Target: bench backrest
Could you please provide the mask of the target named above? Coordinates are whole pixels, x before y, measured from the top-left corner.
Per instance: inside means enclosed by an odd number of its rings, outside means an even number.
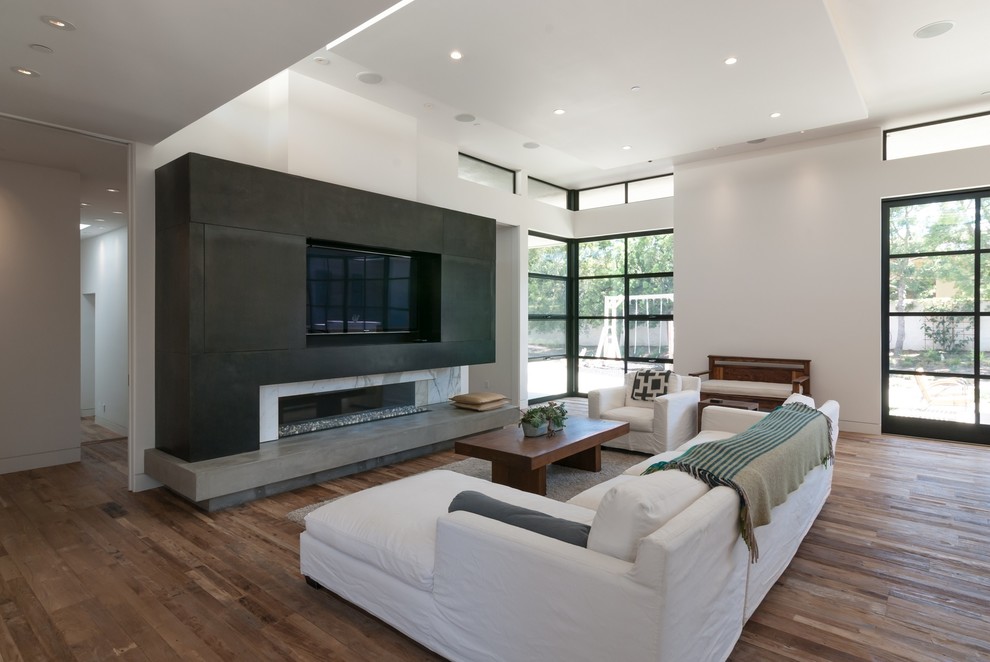
[[[790,383],[801,377],[810,377],[810,359],[786,359],[709,355],[709,379],[734,380],[779,383]]]

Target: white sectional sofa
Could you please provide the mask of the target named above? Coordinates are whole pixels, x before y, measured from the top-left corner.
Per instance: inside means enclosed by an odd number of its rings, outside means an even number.
[[[340,498],[308,514],[300,542],[301,572],[312,585],[324,587],[376,616],[428,648],[452,660],[587,660],[660,661],[723,660],[730,654],[748,618],[789,563],[831,490],[832,465],[811,469],[801,486],[771,511],[772,522],[755,530],[761,558],[753,565],[739,533],[739,496],[728,487],[710,488],[679,470],[639,475],[652,462],[676,457],[691,445],[733,436],[767,414],[712,406],[704,409],[701,433],[678,450],[657,455],[563,503],[446,470],[431,471]],[[467,489],[535,512],[539,518],[563,518],[572,526],[590,525],[586,548],[469,511],[447,512],[453,498]],[[838,432],[839,405],[832,400],[819,408],[831,419],[833,446]]]

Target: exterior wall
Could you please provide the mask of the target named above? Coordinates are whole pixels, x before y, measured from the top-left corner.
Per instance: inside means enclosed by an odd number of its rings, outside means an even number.
[[[0,306],[4,321],[0,341],[0,414],[4,427],[0,440],[0,474],[77,461],[80,456],[80,306],[78,286],[80,267],[79,230],[79,177],[76,173],[0,160]]]

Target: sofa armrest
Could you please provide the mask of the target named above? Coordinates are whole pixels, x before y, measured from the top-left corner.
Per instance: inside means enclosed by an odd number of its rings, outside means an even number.
[[[613,659],[617,651],[629,650],[628,642],[637,641],[627,660],[659,660],[656,640],[658,601],[663,601],[663,592],[630,580],[631,563],[467,512],[455,512],[438,519],[433,594],[447,629],[456,629],[454,636],[476,651],[475,659],[491,660],[552,659]],[[575,636],[586,631],[589,623],[608,623],[608,628],[596,628],[596,637]]]
[[[696,390],[688,390],[656,397],[654,401],[654,410],[653,433],[658,439],[663,450],[673,450],[695,435],[697,431],[697,407],[700,397],[700,392]]]
[[[590,390],[588,393],[588,412],[589,418],[596,419],[600,419],[603,412],[625,406],[625,387],[617,386]]]
[[[737,434],[744,431],[766,416],[768,412],[754,411],[711,405],[704,408],[702,412],[701,430],[717,430]]]

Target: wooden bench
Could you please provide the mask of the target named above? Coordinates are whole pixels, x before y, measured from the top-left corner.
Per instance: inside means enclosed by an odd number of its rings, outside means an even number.
[[[709,370],[688,374],[696,376],[708,375],[708,379],[701,382],[701,399],[718,398],[756,402],[762,410],[771,410],[783,403],[790,394],[797,393],[811,396],[810,370],[810,359],[790,359],[709,355]]]

